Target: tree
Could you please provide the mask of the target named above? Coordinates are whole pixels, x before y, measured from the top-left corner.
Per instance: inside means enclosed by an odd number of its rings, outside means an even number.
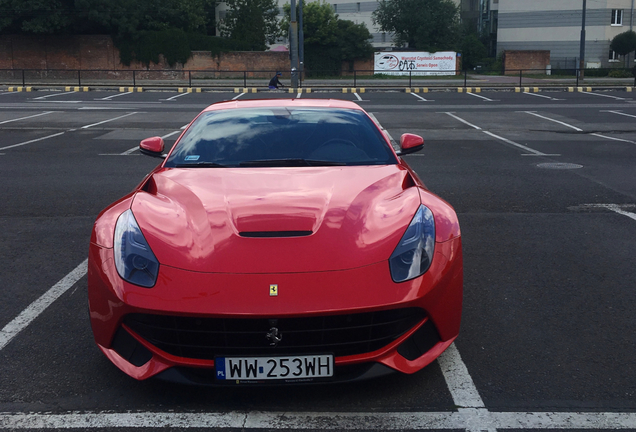
[[[373,22],[380,27],[382,31],[395,34],[396,45],[431,52],[454,49],[458,41],[460,32],[459,8],[450,0],[379,0],[378,8],[373,13]]]
[[[636,32],[630,30],[619,34],[612,39],[610,46],[610,48],[618,54],[623,56],[628,54],[636,50]]]
[[[122,63],[129,64],[134,58],[147,65],[151,62],[158,62],[161,53],[170,65],[178,62],[184,63],[191,55],[191,49],[210,49],[215,52],[225,51],[243,46],[227,40],[205,35],[210,31],[214,32],[214,9],[219,0],[0,0],[0,34],[39,34],[43,35],[84,34],[110,34],[119,50]]]
[[[338,44],[341,50],[343,60],[351,62],[357,58],[363,58],[368,57],[373,53],[374,49],[370,42],[372,36],[364,23],[357,24],[349,20],[337,20],[338,30]]]
[[[365,24],[357,24],[348,20],[340,20],[331,5],[323,1],[318,0],[310,3],[305,3],[303,9],[303,22],[305,66],[319,74],[340,74],[343,61],[353,62],[356,58],[362,58],[370,56],[373,52],[373,47],[369,41],[372,37]],[[281,22],[281,29],[286,32],[289,30],[291,6],[287,3],[284,7],[284,17]]]
[[[204,32],[210,20],[210,12],[216,0],[0,0],[0,33],[27,34],[111,34],[115,36],[129,36],[144,30],[156,30],[179,29],[188,32],[195,31]]]
[[[618,54],[621,55],[626,55],[636,50],[636,32],[630,30],[617,35],[611,40],[610,48]]]
[[[472,33],[465,36],[461,42],[460,48],[462,56],[462,65],[464,69],[472,69],[487,56],[487,50],[484,44],[480,40],[476,34]]]
[[[274,43],[276,39],[280,36],[280,30],[276,16],[278,15],[278,8],[276,0],[226,0],[228,10],[225,20],[220,25],[222,35],[238,41],[245,42],[251,50],[262,51],[266,49],[268,43]]]
[[[10,33],[21,33],[42,34],[65,33],[73,23],[73,14],[74,4],[73,0],[0,0],[0,31],[5,34]]]
[[[613,38],[610,44],[610,48],[618,54],[624,56],[626,56],[632,52],[636,50],[636,32],[630,30],[617,35]],[[628,57],[625,57],[625,67],[628,67]]]

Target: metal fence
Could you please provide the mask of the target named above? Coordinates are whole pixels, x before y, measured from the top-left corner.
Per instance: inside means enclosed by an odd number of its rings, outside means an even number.
[[[607,86],[636,85],[636,77],[631,69],[614,68],[608,69],[586,69],[582,71],[573,68],[558,68],[511,70],[477,70],[413,71],[403,72],[385,71],[378,73],[372,70],[312,71],[303,73],[298,79],[302,87],[323,88],[362,87],[371,88],[458,87],[522,87],[526,86],[549,87],[577,86],[582,85]],[[76,86],[109,87],[125,86],[158,88],[179,87],[223,88],[250,87],[267,87],[270,78],[277,72],[273,70],[246,70],[242,71],[216,70],[116,70],[0,69],[0,85],[35,86]],[[289,72],[283,72],[283,84],[292,78]]]

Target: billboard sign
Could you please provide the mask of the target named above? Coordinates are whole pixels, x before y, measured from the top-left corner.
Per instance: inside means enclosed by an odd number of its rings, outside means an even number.
[[[435,53],[421,52],[376,52],[374,55],[374,73],[378,74],[385,73],[392,75],[455,75],[457,55],[457,52],[439,52]]]

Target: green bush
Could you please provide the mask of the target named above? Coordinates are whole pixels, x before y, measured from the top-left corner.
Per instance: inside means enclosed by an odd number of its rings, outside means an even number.
[[[129,66],[133,60],[137,60],[147,67],[152,63],[159,64],[159,55],[162,54],[170,66],[178,63],[185,64],[191,56],[193,51],[211,51],[214,56],[222,52],[247,50],[246,44],[239,41],[196,33],[187,33],[179,29],[169,29],[160,31],[141,31],[129,37],[120,37],[113,39],[120,52],[120,60],[122,64]]]
[[[465,70],[470,70],[481,64],[487,56],[487,50],[483,43],[479,40],[478,36],[474,34],[470,34],[465,37],[461,43],[462,67]]]
[[[584,74],[588,77],[607,77],[610,72],[610,69],[606,68],[595,68],[591,69],[585,69]]]
[[[614,69],[609,72],[608,76],[612,78],[632,78],[633,76],[632,72],[630,70],[622,69]]]
[[[188,38],[190,49],[193,51],[210,51],[214,57],[215,56],[223,52],[236,51],[249,51],[249,43],[242,41],[214,36],[210,36],[198,33],[189,33]]]
[[[316,44],[306,45],[305,46],[305,64],[307,72],[306,77],[318,77],[337,76],[341,75],[342,67],[342,61],[341,50],[336,46],[328,46]]]
[[[551,71],[551,75],[554,76],[575,76],[577,75],[577,71],[574,67],[569,69],[552,69]]]

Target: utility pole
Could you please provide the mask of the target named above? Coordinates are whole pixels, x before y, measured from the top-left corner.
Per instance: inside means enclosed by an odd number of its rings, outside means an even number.
[[[632,0],[631,3],[630,22],[630,31],[633,31],[633,27],[634,11],[634,0]],[[630,54],[628,54],[627,57],[627,67],[629,67],[630,59]],[[635,56],[635,61],[636,59],[636,54]]]
[[[298,23],[296,20],[296,0],[291,0],[291,12],[290,35],[291,73],[291,88],[298,88],[298,72],[299,68],[298,47]]]
[[[299,0],[299,73],[300,85],[302,88],[302,81],[304,69],[304,42],[303,19],[303,6],[304,0]]]
[[[581,35],[580,44],[580,58],[579,73],[579,77],[581,80],[584,79],[585,59],[585,43],[586,35],[585,31],[586,11],[586,0],[583,0],[582,19]]]

